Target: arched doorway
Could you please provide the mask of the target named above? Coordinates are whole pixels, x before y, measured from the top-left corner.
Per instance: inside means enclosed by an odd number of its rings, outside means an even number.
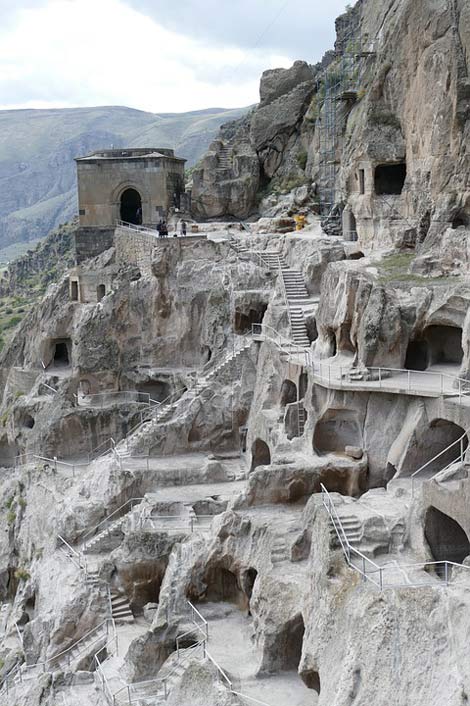
[[[461,526],[453,519],[440,511],[436,508],[431,506],[427,511],[425,521],[425,536],[435,560],[436,561],[446,561],[455,562],[461,564],[470,553],[470,544],[467,535]]]
[[[137,225],[142,225],[142,201],[139,192],[132,188],[127,188],[121,196],[120,207],[120,217],[122,221]]]
[[[271,461],[271,456],[270,451],[268,445],[264,441],[260,439],[256,439],[252,446],[252,458],[251,471],[255,470],[259,466],[270,465]]]

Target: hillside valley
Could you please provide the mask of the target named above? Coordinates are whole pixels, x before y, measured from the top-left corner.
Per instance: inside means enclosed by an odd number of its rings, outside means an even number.
[[[47,235],[52,229],[69,220],[76,214],[76,179],[74,158],[96,150],[112,147],[145,145],[159,147],[173,147],[178,155],[188,160],[187,167],[192,167],[204,153],[222,124],[238,118],[246,113],[248,109],[226,110],[218,108],[183,113],[155,114],[123,107],[86,108],[50,110],[0,110],[0,183],[2,195],[0,202],[0,261],[5,262],[24,253],[28,246],[23,246],[1,252],[8,246],[34,241]]]

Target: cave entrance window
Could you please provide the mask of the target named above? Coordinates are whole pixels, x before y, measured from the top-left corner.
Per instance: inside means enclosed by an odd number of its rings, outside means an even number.
[[[426,341],[422,340],[413,340],[409,342],[405,359],[405,369],[410,370],[422,371],[427,369],[429,361],[428,347]]]
[[[304,621],[301,615],[297,615],[291,620],[284,624],[280,632],[277,644],[279,647],[279,660],[278,669],[281,671],[297,671],[301,660],[303,640],[305,631]]]
[[[281,408],[283,408],[290,404],[292,404],[296,402],[298,398],[297,386],[290,380],[284,380],[281,387],[280,404]]]
[[[335,357],[337,353],[337,343],[336,334],[334,330],[330,328],[327,332],[327,335],[329,343],[329,356],[327,357]]]
[[[435,561],[447,561],[461,564],[470,553],[470,544],[466,533],[457,521],[435,508],[431,506],[426,513],[425,522],[425,536],[430,548]]]
[[[68,341],[58,341],[54,343],[53,364],[59,367],[65,367],[70,365],[69,349],[69,345]]]
[[[104,284],[100,284],[97,288],[97,301],[99,302],[105,297],[106,293],[106,288]]]
[[[453,219],[452,224],[452,229],[456,229],[460,227],[465,227],[465,228],[469,227],[470,223],[470,218],[464,211],[460,211]]]
[[[142,201],[139,192],[134,189],[130,188],[124,191],[121,197],[120,208],[120,216],[122,221],[137,225],[142,225]]]
[[[346,446],[362,447],[362,434],[357,412],[345,409],[329,409],[320,419],[315,426],[313,444],[314,451],[320,454],[326,454],[331,453],[340,454],[344,453]]]
[[[458,327],[433,325],[426,328],[424,334],[426,340],[428,344],[429,356],[431,365],[440,364],[450,364],[461,365],[463,357],[462,340],[462,329]]]
[[[359,193],[362,195],[366,194],[365,193],[365,170],[363,169],[359,169],[358,176],[359,174]]]
[[[203,580],[207,587],[205,594],[205,599],[210,602],[227,602],[236,604],[241,608],[246,608],[247,604],[247,596],[240,587],[237,577],[233,572],[219,565],[210,568],[206,573]]]
[[[378,165],[375,170],[375,193],[378,195],[399,195],[402,193],[406,179],[407,173],[406,163],[393,164],[386,164]]]
[[[259,466],[270,465],[271,461],[271,454],[268,446],[265,442],[260,439],[256,439],[252,446],[252,458],[251,471],[255,470]]]
[[[27,414],[26,414],[24,418],[23,423],[24,427],[28,429],[32,429],[33,428],[35,424],[35,420],[34,419],[31,415]]]
[[[140,384],[137,386],[137,390],[142,393],[149,394],[151,399],[158,402],[162,402],[170,396],[171,392],[171,387],[169,383],[165,381],[159,380],[152,380]]]
[[[74,280],[72,281],[71,282],[71,300],[74,301],[78,301],[78,281]]]
[[[267,305],[263,304],[259,306],[250,308],[247,313],[237,309],[235,312],[235,318],[234,325],[235,333],[242,335],[251,331],[253,324],[262,324],[267,309]]]

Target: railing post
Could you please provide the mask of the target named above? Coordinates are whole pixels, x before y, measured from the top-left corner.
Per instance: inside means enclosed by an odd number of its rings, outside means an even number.
[[[378,375],[379,373],[379,388],[381,388],[382,384],[382,370],[379,366]]]
[[[379,571],[379,576],[380,590],[383,590],[383,568],[380,568]]]
[[[440,375],[441,383],[441,396],[443,395],[444,389],[444,380],[442,372]]]
[[[448,566],[448,562],[446,560],[445,565],[445,581],[447,587],[449,584]]]
[[[365,557],[362,557],[363,573],[363,581],[366,581],[366,572],[365,561]]]
[[[411,389],[411,373],[408,369],[407,378],[408,376],[408,391],[412,390]]]

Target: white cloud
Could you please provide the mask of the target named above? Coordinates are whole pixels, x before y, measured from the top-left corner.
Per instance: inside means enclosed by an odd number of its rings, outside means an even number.
[[[247,52],[235,46],[217,47],[162,27],[155,21],[133,9],[120,0],[49,0],[45,6],[19,9],[14,25],[2,32],[0,44],[0,99],[2,108],[25,107],[63,107],[93,105],[124,105],[156,112],[173,112],[211,107],[237,107],[257,102],[259,77],[263,69],[291,65],[291,57],[259,50]]]

